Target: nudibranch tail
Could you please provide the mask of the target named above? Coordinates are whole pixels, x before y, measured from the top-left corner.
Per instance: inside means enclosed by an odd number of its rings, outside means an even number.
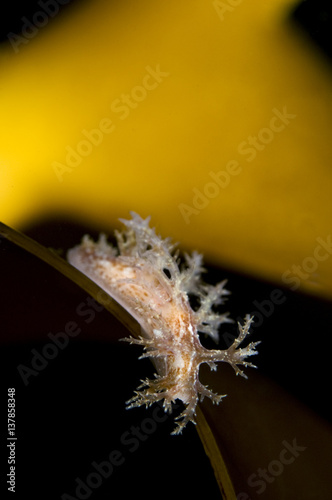
[[[225,288],[226,280],[214,285],[206,285],[201,278],[203,270],[202,256],[194,251],[192,255],[184,254],[184,265],[181,266],[175,246],[169,238],[163,240],[149,225],[150,218],[144,219],[132,211],[132,220],[122,220],[126,228],[123,232],[116,231],[117,249],[108,243],[103,234],[96,243],[87,236],[83,237],[82,244],[68,251],[68,261],[87,275],[123,306],[141,324],[142,334],[140,338],[123,339],[144,347],[142,357],[150,357],[154,362],[157,372],[154,380],[146,379],[127,403],[127,407],[131,408],[143,405],[148,406],[162,400],[165,411],[172,412],[172,404],[177,400],[183,401],[185,407],[182,413],[176,418],[177,424],[173,434],[180,434],[189,421],[194,422],[197,403],[205,397],[218,404],[225,395],[219,396],[199,382],[199,366],[206,362],[214,371],[217,362],[227,362],[232,366],[237,374],[247,377],[238,365],[254,367],[246,358],[258,353],[255,349],[259,342],[252,342],[246,347],[239,347],[248,335],[253,318],[247,315],[243,325],[239,324],[239,335],[227,349],[223,350],[204,348],[200,342],[199,333],[203,333],[218,341],[220,324],[232,322],[227,313],[217,313],[215,306],[223,305],[229,292]],[[198,304],[197,308],[192,308],[190,300],[192,296],[196,297]]]

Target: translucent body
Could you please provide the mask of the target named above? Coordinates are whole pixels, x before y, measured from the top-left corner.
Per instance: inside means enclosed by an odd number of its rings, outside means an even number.
[[[118,249],[108,244],[103,234],[95,244],[88,236],[83,237],[82,244],[68,251],[68,261],[93,280],[124,307],[141,324],[142,336],[138,339],[130,338],[125,340],[142,345],[146,352],[141,356],[154,358],[157,374],[154,380],[145,380],[128,403],[129,408],[142,405],[148,405],[163,399],[165,411],[171,411],[171,403],[178,399],[184,403],[185,408],[179,417],[174,434],[180,433],[187,423],[194,420],[196,406],[199,398],[208,397],[215,403],[219,403],[223,396],[215,394],[200,383],[198,375],[200,363],[208,363],[211,369],[216,369],[215,362],[222,361],[230,363],[237,374],[245,376],[237,365],[255,366],[244,360],[249,356],[256,354],[255,347],[258,343],[251,343],[245,348],[238,347],[248,334],[252,319],[247,315],[243,326],[239,325],[239,336],[227,350],[215,350],[207,349],[201,345],[198,332],[202,332],[217,340],[219,325],[230,321],[226,314],[218,314],[213,311],[212,307],[223,303],[223,297],[229,293],[224,289],[225,281],[213,286],[204,284],[201,279],[202,265],[202,256],[194,252],[191,256],[185,255],[185,265],[183,269],[179,267],[177,255],[173,255],[174,246],[168,239],[162,240],[149,225],[149,218],[145,220],[133,212],[131,221],[121,220],[127,228],[122,232],[116,232]],[[199,304],[198,310],[193,310],[189,301],[189,294],[197,297]]]

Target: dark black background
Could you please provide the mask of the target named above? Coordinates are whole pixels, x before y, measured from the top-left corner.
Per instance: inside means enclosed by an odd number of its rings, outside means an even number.
[[[125,410],[125,401],[131,397],[141,378],[154,375],[150,360],[137,360],[141,349],[117,341],[129,333],[106,310],[98,311],[90,323],[77,315],[76,307],[87,299],[87,294],[46,264],[2,239],[0,244],[1,288],[1,333],[2,343],[0,352],[2,417],[1,431],[3,452],[6,433],[6,396],[8,387],[15,387],[17,410],[17,498],[58,499],[65,493],[75,496],[76,478],[84,480],[93,471],[92,462],[106,460],[112,451],[119,450],[125,459],[89,498],[101,499],[145,494],[145,498],[155,498],[157,491],[166,499],[166,493],[176,498],[188,495],[207,495],[212,499],[220,496],[213,474],[194,427],[189,424],[181,436],[170,436],[174,423],[172,415],[159,423],[135,446],[126,445],[120,440],[123,433],[131,433],[132,425],[141,429],[156,408]],[[227,277],[230,295],[225,308],[235,318],[257,310],[257,303],[263,304],[277,288],[286,300],[265,314],[259,326],[253,326],[252,340],[262,340],[254,360],[261,371],[326,419],[330,419],[330,407],[327,395],[330,381],[331,303],[229,271],[207,265],[206,281],[216,282]],[[96,237],[96,231],[67,220],[48,219],[25,229],[27,234],[43,244],[65,254],[65,250],[77,243],[86,232]],[[76,321],[82,330],[38,375],[29,377],[29,384],[25,385],[16,368],[21,364],[31,367],[31,348],[41,353],[49,339],[46,334],[61,332],[68,321]],[[236,326],[227,324],[220,331],[236,335]],[[174,416],[181,411],[180,407],[174,410]]]

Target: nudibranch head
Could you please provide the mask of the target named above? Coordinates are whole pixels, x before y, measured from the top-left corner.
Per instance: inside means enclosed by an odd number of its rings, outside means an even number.
[[[68,252],[68,261],[98,284],[101,288],[122,305],[141,325],[142,334],[140,338],[123,339],[142,346],[144,350],[142,357],[152,358],[157,370],[154,380],[146,379],[128,402],[128,408],[144,405],[148,406],[162,400],[165,411],[171,412],[171,403],[181,399],[186,408],[177,419],[177,427],[172,434],[179,434],[190,420],[195,423],[195,411],[198,400],[208,396],[214,403],[219,403],[223,397],[214,393],[199,381],[199,365],[206,362],[212,369],[216,369],[216,362],[223,361],[229,363],[234,369],[236,373],[246,377],[239,365],[255,367],[245,359],[258,353],[255,348],[259,342],[252,342],[244,348],[238,347],[248,335],[252,317],[246,316],[244,324],[239,324],[239,335],[227,350],[208,349],[202,346],[198,333],[203,333],[218,341],[219,326],[223,323],[231,321],[227,313],[221,314],[215,312],[214,306],[222,304],[229,292],[225,289],[225,281],[212,285],[205,284],[202,280],[202,256],[196,252],[184,255],[185,264],[181,267],[174,245],[169,238],[163,240],[149,224],[150,218],[142,219],[138,214],[131,212],[132,220],[121,220],[126,228],[121,232],[116,231],[117,248],[107,243],[105,235],[101,235],[97,242],[92,241],[88,236],[84,236],[82,243]],[[189,296],[196,296],[199,305],[197,309],[191,308]]]

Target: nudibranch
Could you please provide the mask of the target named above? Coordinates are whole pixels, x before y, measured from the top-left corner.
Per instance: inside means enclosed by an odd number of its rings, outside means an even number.
[[[217,314],[215,306],[224,303],[225,297],[229,293],[225,288],[226,281],[213,285],[206,284],[201,280],[202,266],[202,256],[194,251],[192,255],[184,254],[182,266],[174,246],[169,238],[163,239],[149,226],[150,218],[142,219],[138,214],[131,212],[132,220],[119,220],[126,226],[122,232],[115,231],[118,249],[107,242],[105,235],[101,235],[96,243],[88,235],[84,236],[81,244],[68,251],[68,261],[95,282],[126,309],[140,324],[142,333],[141,337],[124,339],[132,343],[141,345],[144,349],[143,357],[152,358],[157,371],[154,380],[146,379],[127,403],[128,408],[144,405],[148,406],[163,399],[163,406],[166,412],[171,412],[173,401],[180,400],[184,403],[185,409],[177,419],[177,426],[172,434],[179,434],[190,420],[195,423],[195,411],[198,400],[207,397],[218,404],[225,395],[217,395],[199,381],[199,368],[202,363],[206,363],[215,371],[217,362],[228,362],[238,374],[247,378],[238,365],[256,367],[247,361],[247,357],[257,354],[255,347],[260,342],[252,342],[244,348],[238,348],[248,334],[253,318],[247,315],[243,324],[238,324],[239,334],[231,346],[224,350],[206,348],[200,343],[199,333],[205,333],[217,342],[219,326],[223,323],[231,321],[226,314]],[[198,307],[191,307],[190,299],[194,295],[198,303]]]

